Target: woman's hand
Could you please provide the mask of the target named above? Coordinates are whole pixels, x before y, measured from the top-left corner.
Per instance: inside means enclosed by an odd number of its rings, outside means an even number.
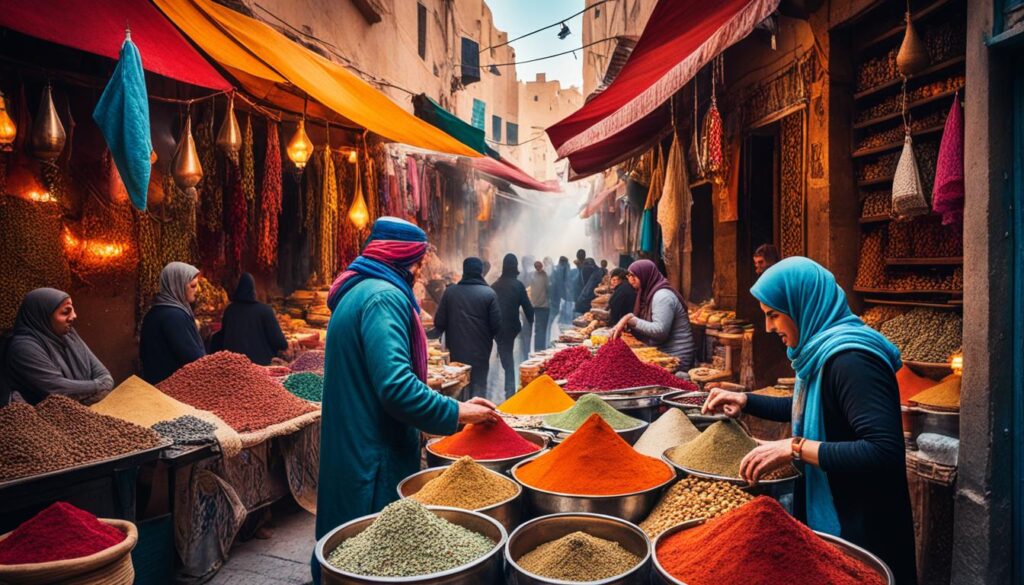
[[[487,424],[495,421],[500,417],[496,411],[496,405],[486,399],[478,397],[474,397],[467,401],[458,403],[458,422],[461,424]]]
[[[632,313],[630,313],[622,317],[618,323],[614,327],[611,334],[611,339],[616,339],[620,338],[634,316]]]
[[[758,446],[746,455],[740,464],[740,476],[751,485],[756,485],[762,477],[790,463],[792,458],[792,439],[784,439],[775,441],[765,441],[757,440]]]
[[[729,391],[712,386],[709,395],[701,409],[701,414],[724,414],[731,418],[735,418],[739,416],[746,405],[748,398],[746,393]]]

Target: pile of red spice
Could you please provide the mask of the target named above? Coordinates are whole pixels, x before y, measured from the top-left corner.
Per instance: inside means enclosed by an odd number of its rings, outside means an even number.
[[[127,536],[118,529],[99,521],[95,516],[65,502],[56,502],[22,524],[0,543],[0,564],[5,565],[31,564],[58,561],[85,557],[107,549],[122,542]]]
[[[583,363],[573,374],[568,377],[565,389],[571,391],[599,392],[645,386],[665,386],[694,392],[699,389],[693,382],[680,379],[659,366],[642,362],[620,338],[604,344],[594,358]]]
[[[502,459],[529,454],[540,450],[539,446],[523,438],[500,419],[488,424],[469,424],[461,431],[430,445],[430,449],[436,453],[452,457],[470,456],[475,460],[485,460]]]
[[[677,533],[660,541],[656,551],[657,558],[662,567],[674,577],[691,585],[717,585],[723,583],[743,583],[747,585],[818,585],[826,583],[833,585],[883,585],[883,578],[862,562],[847,556],[789,515],[775,500],[761,495],[748,503],[699,527]]]
[[[296,397],[285,389],[281,383],[271,378],[264,368],[254,364],[244,355],[223,351],[202,358],[185,366],[156,386],[164,393],[201,410],[211,411],[222,419],[236,431],[244,433],[263,429],[274,424],[281,423],[318,409],[315,405]]]
[[[554,354],[550,360],[545,364],[545,373],[555,380],[562,380],[567,378],[578,369],[580,365],[593,358],[591,351],[585,347],[581,346],[576,346],[563,349]]]
[[[619,495],[644,491],[665,483],[674,477],[674,472],[662,461],[639,453],[619,436],[598,414],[594,414],[560,445],[519,468],[515,478],[535,488],[552,492],[582,495]]]

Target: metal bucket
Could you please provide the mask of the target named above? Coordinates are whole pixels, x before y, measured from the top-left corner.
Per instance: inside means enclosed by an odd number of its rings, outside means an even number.
[[[640,437],[649,425],[649,422],[643,422],[640,425],[625,429],[612,429],[625,441],[632,446]],[[547,426],[545,428],[551,431],[554,436],[551,440],[555,444],[559,444],[564,441],[566,437],[575,431]]]
[[[525,460],[511,469],[511,476],[523,486],[527,514],[531,517],[563,513],[584,513],[603,514],[636,523],[646,517],[656,504],[665,488],[676,479],[674,475],[664,482],[642,491],[618,495],[584,495],[553,492],[532,487],[517,478],[517,470],[531,460]]]
[[[326,557],[344,541],[359,534],[371,524],[379,514],[368,515],[348,522],[331,531],[317,542],[315,556],[321,568],[321,582],[326,585],[412,584],[421,585],[476,585],[486,583],[500,583],[502,576],[502,554],[507,538],[507,532],[497,520],[479,513],[454,508],[428,506],[427,508],[438,516],[452,523],[481,534],[495,542],[495,547],[486,554],[468,564],[445,571],[421,576],[407,577],[377,577],[357,575],[340,570],[327,562]]]
[[[518,482],[510,480],[505,474],[487,470],[516,486],[516,492],[512,497],[492,505],[474,510],[475,511],[498,520],[509,533],[518,526],[521,518],[522,510],[522,487]],[[406,478],[398,484],[397,489],[400,498],[408,498],[420,491],[424,485],[445,471],[448,467],[437,467],[421,471]]]
[[[581,531],[595,537],[619,543],[625,549],[641,558],[641,562],[626,573],[605,579],[586,582],[590,585],[647,585],[649,581],[650,565],[653,549],[647,536],[635,525],[617,518],[597,514],[570,513],[544,516],[525,523],[510,535],[504,553],[507,566],[507,584],[512,585],[574,585],[578,583],[551,579],[530,573],[517,564],[516,560],[541,545],[556,540],[574,532]]]
[[[526,459],[531,458],[541,453],[547,448],[551,437],[545,433],[516,429],[517,434],[538,446],[541,450],[521,455],[502,459],[482,460],[474,460],[479,464],[490,470],[500,473],[506,473],[516,464]],[[430,439],[426,444],[426,460],[429,468],[450,466],[461,457],[440,454],[432,450],[432,445],[443,438]]]
[[[705,399],[709,393],[701,391],[687,391],[683,390],[667,393],[662,396],[662,403],[667,406],[679,408],[685,412],[694,411],[698,413],[701,409],[701,405],[695,405],[686,403],[680,400],[682,398],[699,396]]]
[[[603,392],[567,392],[574,400],[588,393],[592,393],[599,397],[620,412],[649,423],[656,419],[659,414],[664,411],[662,400],[662,396],[674,392],[673,388],[662,386],[644,386]]]
[[[795,482],[801,475],[798,470],[795,476],[785,478],[759,481],[756,485],[751,486],[743,479],[718,475],[685,467],[673,461],[668,453],[679,447],[673,447],[665,450],[662,456],[662,460],[674,468],[679,479],[689,476],[730,483],[755,496],[760,495],[765,495],[777,500],[786,495],[794,493],[795,487]]]
[[[840,538],[831,535],[815,531],[817,535],[849,557],[861,561],[880,576],[887,585],[893,585],[895,581],[893,573],[883,561],[875,555],[864,549]],[[667,530],[654,539],[652,546],[653,554],[654,576],[652,582],[664,585],[685,585],[687,584],[670,575],[659,562],[657,556],[657,548],[662,540],[676,533],[696,527],[704,523],[705,519],[698,519],[683,523]]]

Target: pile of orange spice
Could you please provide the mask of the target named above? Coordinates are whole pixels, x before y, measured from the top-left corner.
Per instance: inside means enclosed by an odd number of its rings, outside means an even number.
[[[674,477],[674,471],[662,461],[639,453],[628,444],[598,415],[594,414],[558,447],[520,467],[516,473],[518,479],[531,487],[552,492],[580,495],[619,495],[643,491],[665,483]]]

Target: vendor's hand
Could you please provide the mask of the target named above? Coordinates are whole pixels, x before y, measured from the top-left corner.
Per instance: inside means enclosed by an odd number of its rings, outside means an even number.
[[[701,413],[705,415],[710,414],[724,414],[731,418],[735,418],[739,416],[746,405],[748,398],[746,393],[729,391],[709,385],[711,387],[709,395],[701,409]]]
[[[620,320],[614,327],[611,333],[611,338],[616,339],[620,338],[624,332],[633,316],[632,314],[628,314],[623,317]]]
[[[496,411],[496,405],[485,399],[478,397],[474,397],[468,401],[458,403],[458,422],[461,424],[484,424],[495,422],[499,417]]]
[[[774,441],[765,441],[757,440],[758,446],[746,455],[740,464],[740,476],[751,485],[755,485],[764,476],[790,463],[792,458],[792,442],[790,438]]]

